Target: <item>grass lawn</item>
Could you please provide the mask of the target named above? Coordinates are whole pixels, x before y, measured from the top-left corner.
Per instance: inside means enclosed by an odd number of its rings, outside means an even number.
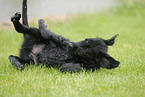
[[[109,48],[109,54],[121,62],[120,66],[118,68],[110,70],[106,69],[101,69],[94,72],[88,71],[89,72],[82,71],[78,73],[60,73],[59,69],[47,68],[43,66],[32,66],[34,65],[27,66],[25,70],[21,71],[17,70],[12,66],[8,60],[8,56],[11,54],[15,55],[19,55],[19,51],[21,44],[23,40],[23,36],[15,31],[13,27],[0,27],[0,89],[0,97],[145,97],[145,2],[133,2],[125,3],[121,4],[116,7],[96,13],[89,13],[73,15],[70,15],[66,18],[62,20],[44,19],[47,21],[48,27],[50,27],[52,31],[58,34],[70,39],[72,41],[79,41],[89,37],[101,37],[105,39],[111,38],[115,34],[119,33],[119,35],[114,46]],[[30,25],[37,27],[37,20],[31,20]]]

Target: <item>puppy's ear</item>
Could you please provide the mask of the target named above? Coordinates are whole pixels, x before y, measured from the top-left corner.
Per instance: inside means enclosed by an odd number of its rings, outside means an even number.
[[[118,67],[118,66],[120,63],[120,62],[116,60],[108,54],[104,52],[100,52],[99,56],[100,55],[101,56],[100,65],[103,69],[104,68],[110,69]]]
[[[102,40],[109,46],[113,45],[115,41],[115,38],[119,35],[117,34],[111,38],[107,40],[103,40],[105,39]]]

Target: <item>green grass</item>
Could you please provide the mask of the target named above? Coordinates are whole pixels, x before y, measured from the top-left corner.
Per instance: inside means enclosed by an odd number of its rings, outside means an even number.
[[[48,68],[41,66],[27,66],[25,70],[21,71],[17,70],[12,66],[8,60],[8,57],[10,54],[17,55],[19,54],[19,50],[23,39],[22,35],[18,33],[12,28],[1,27],[0,30],[0,92],[0,97],[145,97],[145,2],[130,2],[121,4],[116,7],[96,13],[88,13],[84,14],[72,15],[68,16],[65,20],[56,20],[46,19],[48,25],[52,30],[58,34],[68,38],[72,41],[79,41],[85,38],[90,37],[101,37],[107,39],[119,32],[119,35],[114,46],[109,48],[109,54],[121,62],[120,66],[118,68],[110,70],[106,69],[101,69],[94,72],[89,71],[87,72],[83,71],[78,73],[61,73],[58,69]],[[36,19],[34,23],[33,20],[30,24],[37,27]]]

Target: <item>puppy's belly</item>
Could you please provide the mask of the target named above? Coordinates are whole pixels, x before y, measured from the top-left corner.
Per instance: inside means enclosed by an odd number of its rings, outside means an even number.
[[[42,51],[42,50],[45,46],[45,44],[35,44],[33,47],[33,48],[29,56],[30,56],[30,58],[35,62],[33,63],[38,64],[38,60],[37,60],[39,56],[39,55]]]

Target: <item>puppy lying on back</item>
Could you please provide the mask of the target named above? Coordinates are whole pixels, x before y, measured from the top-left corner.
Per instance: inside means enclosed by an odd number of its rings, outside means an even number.
[[[107,40],[99,38],[89,38],[82,41],[76,42],[71,42],[67,39],[61,36],[57,35],[46,28],[47,26],[44,21],[44,20],[41,19],[38,21],[39,25],[38,29],[33,27],[29,27],[20,23],[19,21],[21,17],[21,13],[16,13],[11,19],[15,28],[18,33],[23,33],[24,35],[24,41],[22,45],[22,47],[20,51],[20,57],[15,56],[11,55],[9,57],[10,62],[18,69],[23,69],[25,68],[25,64],[34,63],[38,65],[39,64],[44,64],[48,66],[46,67],[56,67],[59,63],[60,67],[60,71],[68,71],[75,72],[81,70],[81,68],[96,70],[100,68],[100,67],[110,69],[114,68],[118,66],[120,62],[116,60],[108,54],[107,53],[108,46],[112,46],[114,43],[115,39],[117,35],[116,35],[111,38]]]

